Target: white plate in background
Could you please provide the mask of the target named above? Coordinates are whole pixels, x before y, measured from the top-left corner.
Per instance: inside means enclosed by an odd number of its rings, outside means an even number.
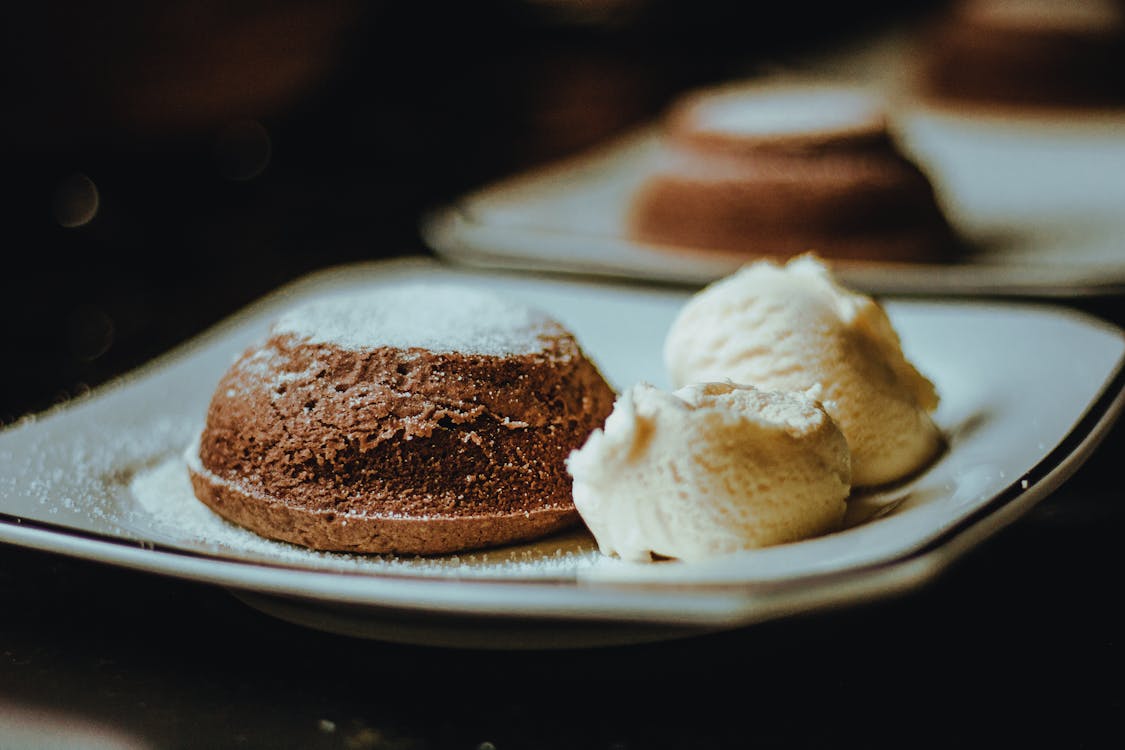
[[[878,260],[834,263],[841,280],[870,293],[962,296],[1074,297],[1125,293],[1125,109],[1043,109],[934,103],[920,92],[928,19],[920,25],[878,30],[851,43],[776,64],[773,71],[745,76],[748,82],[836,83],[869,88],[887,100],[889,124],[900,145],[931,177],[939,201],[951,223],[974,248],[973,254],[950,264],[886,263]],[[584,152],[480,187],[424,217],[421,230],[429,246],[447,260],[474,266],[597,275],[696,286],[726,275],[750,259],[744,254],[688,249],[677,250],[630,241],[625,224],[628,203],[658,151],[659,121]]]
[[[900,144],[929,175],[946,216],[974,249],[964,259],[947,264],[867,261],[835,262],[836,272],[843,281],[860,290],[881,294],[999,295],[1053,297],[1110,294],[1125,292],[1125,116],[1098,118],[1006,119],[993,116],[967,116],[912,105],[895,114],[894,125]],[[428,245],[445,259],[472,266],[597,275],[691,285],[703,284],[728,274],[752,258],[744,254],[643,244],[629,238],[625,227],[629,204],[660,149],[658,132],[651,126],[589,151],[482,187],[424,217],[421,230]]]
[[[627,563],[601,556],[585,530],[515,547],[428,559],[321,554],[263,539],[220,520],[193,499],[182,462],[220,375],[284,307],[317,295],[431,279],[483,285],[545,308],[567,326],[618,390],[640,379],[668,387],[659,357],[664,333],[688,294],[682,290],[457,269],[423,258],[354,265],[316,273],[284,288],[180,349],[87,397],[0,432],[0,541],[225,587],[255,607],[295,622],[336,632],[408,642],[464,646],[519,647],[576,646],[638,641],[736,627],[817,608],[867,600],[923,585],[948,564],[1052,492],[1085,460],[1123,408],[1125,340],[1119,328],[1058,308],[1011,302],[887,300],[887,308],[911,358],[935,383],[943,400],[935,418],[951,440],[949,452],[910,484],[853,501],[849,528],[817,539],[693,563]]]

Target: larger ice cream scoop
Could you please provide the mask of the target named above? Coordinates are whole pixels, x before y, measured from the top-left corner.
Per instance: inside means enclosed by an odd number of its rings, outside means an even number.
[[[603,428],[594,431],[581,448],[571,453],[566,464],[573,479],[573,500],[603,553],[629,560],[648,560],[654,555],[692,561],[726,553],[795,541],[836,529],[842,521],[850,488],[850,456],[845,438],[818,402],[802,394],[774,393],[729,383],[694,384],[671,393],[642,382],[622,392]]]
[[[663,355],[674,385],[726,379],[768,390],[814,392],[846,436],[852,455],[852,483],[858,486],[880,485],[900,479],[922,468],[938,454],[944,441],[930,415],[939,403],[935,386],[907,360],[898,335],[882,306],[872,298],[849,290],[837,283],[828,269],[816,256],[805,254],[783,265],[772,261],[755,262],[699,291],[682,309],[667,333]]]

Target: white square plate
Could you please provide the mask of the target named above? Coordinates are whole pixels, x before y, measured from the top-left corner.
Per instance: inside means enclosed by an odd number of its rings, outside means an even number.
[[[890,108],[892,126],[902,148],[928,173],[947,217],[972,249],[966,257],[950,263],[887,263],[876,260],[834,262],[836,272],[843,282],[869,293],[1065,297],[1121,293],[1125,285],[1125,112],[1082,116],[1008,116],[967,114],[902,102]],[[646,244],[628,238],[627,221],[630,201],[661,151],[656,124],[588,151],[479,188],[423,218],[422,233],[430,247],[449,260],[483,268],[541,270],[687,284],[705,283],[728,274],[751,258],[744,254]]]
[[[923,474],[901,487],[852,498],[847,528],[821,538],[689,564],[672,561],[638,565],[604,557],[584,529],[531,544],[467,554],[420,559],[318,553],[263,539],[211,515],[192,495],[182,456],[200,427],[213,387],[237,354],[261,337],[270,321],[286,306],[317,295],[431,279],[487,286],[544,308],[570,328],[616,389],[642,379],[667,388],[660,355],[664,333],[688,294],[677,290],[460,270],[425,259],[403,259],[342,267],[313,274],[278,291],[172,353],[82,399],[0,432],[0,541],[226,587],[255,606],[295,622],[354,635],[449,645],[568,646],[642,640],[745,625],[786,614],[878,597],[921,584],[1056,488],[1080,465],[1117,417],[1123,402],[1125,338],[1117,327],[1062,309],[1018,303],[885,301],[909,357],[934,381],[943,400],[935,417],[950,439],[950,450]]]

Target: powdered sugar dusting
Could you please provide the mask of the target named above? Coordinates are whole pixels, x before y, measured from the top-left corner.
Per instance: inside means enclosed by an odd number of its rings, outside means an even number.
[[[176,455],[137,473],[129,480],[129,492],[134,502],[132,525],[147,527],[147,536],[155,541],[222,555],[313,568],[357,572],[464,578],[573,578],[579,570],[595,566],[616,565],[617,561],[601,556],[587,532],[578,530],[532,543],[444,556],[426,557],[351,554],[317,551],[263,537],[227,521],[213,512],[194,496],[184,455]]]
[[[737,89],[714,97],[700,106],[698,113],[700,124],[709,130],[747,136],[778,136],[835,132],[877,126],[881,121],[880,103],[871,94],[855,89],[808,86],[787,88],[783,87],[741,90]]]
[[[250,352],[231,366],[245,377],[233,381],[240,384],[243,391],[255,391],[265,385],[272,400],[277,400],[290,383],[312,380],[324,367],[324,363],[318,358],[312,358],[303,369],[285,370],[288,360],[280,355],[274,347],[268,345]],[[231,387],[226,392],[227,398],[234,398],[240,395],[238,389]]]
[[[39,429],[38,419],[30,418],[10,430],[5,437],[18,437],[20,450],[0,452],[0,462],[6,469],[0,473],[0,498],[5,498],[16,512],[34,519],[78,527],[117,536],[129,525],[122,522],[127,515],[118,502],[117,491],[121,478],[152,461],[152,457],[181,444],[191,434],[184,420],[157,416],[142,425],[119,425],[112,431],[113,439],[106,439],[107,432],[91,424],[70,428],[64,440],[55,432]],[[83,408],[83,403],[71,408]]]
[[[381,347],[409,348],[417,347],[436,352],[458,352],[500,356],[532,353],[543,349],[542,337],[557,334],[557,324],[541,311],[475,288],[453,284],[428,284],[417,283],[363,293],[329,297],[307,303],[284,314],[274,325],[274,333],[295,335],[312,343],[330,344],[355,351]]]

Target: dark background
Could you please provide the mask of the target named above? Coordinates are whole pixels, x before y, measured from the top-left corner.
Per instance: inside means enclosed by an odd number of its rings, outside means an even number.
[[[295,0],[232,2],[60,3],[24,4],[7,10],[4,70],[9,84],[0,142],[6,182],[4,340],[15,367],[5,367],[0,384],[0,424],[66,399],[154,356],[292,278],[326,265],[425,251],[417,233],[420,214],[492,179],[586,148],[656,115],[676,93],[694,85],[744,75],[931,11],[933,4],[876,2],[771,4],[769,12],[752,3],[614,0],[601,15],[578,11],[599,2],[379,2]],[[76,179],[96,185],[100,205],[91,221],[75,226],[60,215],[73,200]]]
[[[497,177],[576,151],[655,116],[677,91],[769,68],[894,24],[917,22],[941,6],[923,2],[777,3],[673,2],[564,3],[293,2],[25,3],[4,10],[4,213],[0,425],[75,397],[181,343],[282,283],[329,265],[426,251],[416,232],[420,213]],[[0,546],[0,748],[5,748],[4,718],[42,710],[95,720],[163,747],[482,748],[652,748],[1005,746],[1102,747],[1120,742],[1122,702],[1119,532],[1125,517],[1115,463],[1125,440],[1118,428],[1103,449],[1058,493],[924,590],[884,602],[663,644],[581,651],[491,652],[401,646],[326,635],[269,619],[218,590]],[[1076,304],[1118,322],[1124,316],[1118,299]],[[91,184],[99,197],[96,213],[87,212]]]

